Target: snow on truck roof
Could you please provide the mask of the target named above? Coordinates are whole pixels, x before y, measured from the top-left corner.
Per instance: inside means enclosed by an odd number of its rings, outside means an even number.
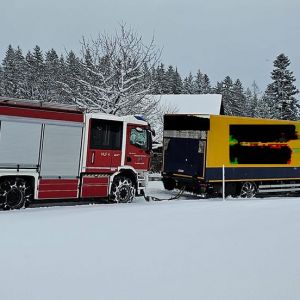
[[[16,98],[0,97],[0,107],[7,106],[21,108],[26,108],[51,111],[66,112],[64,113],[79,114],[88,116],[91,118],[105,119],[109,120],[124,121],[128,123],[131,123],[143,125],[148,124],[146,120],[140,115],[135,115],[119,116],[102,113],[85,113],[83,109],[75,105],[64,104],[55,102],[47,102],[38,100],[18,99]]]
[[[4,97],[0,97],[0,106],[5,106],[7,105],[15,107],[31,108],[58,111],[69,112],[74,113],[78,113],[82,114],[83,110],[77,106],[75,105],[58,103],[56,102],[49,102],[38,100],[21,99],[15,98]]]
[[[95,113],[87,113],[86,116],[90,118],[102,119],[106,118],[105,119],[113,121],[123,121],[129,123],[144,125],[146,125],[149,123],[139,115],[130,115],[120,116],[109,114],[101,113],[97,113],[97,112]]]
[[[165,113],[176,114],[190,114],[213,115],[218,115],[222,113],[222,95],[218,94],[170,94],[166,95],[148,95],[159,103],[163,109],[168,111]]]

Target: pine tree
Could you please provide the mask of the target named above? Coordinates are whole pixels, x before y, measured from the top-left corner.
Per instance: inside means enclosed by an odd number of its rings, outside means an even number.
[[[27,91],[28,97],[26,97],[30,99],[43,100],[47,100],[48,95],[47,84],[47,79],[45,73],[45,67],[43,54],[39,46],[36,46],[31,54],[30,50],[26,56],[27,70],[26,74],[27,80]]]
[[[194,78],[191,72],[190,72],[188,76],[184,79],[183,84],[183,93],[186,94],[195,94],[194,82]]]
[[[244,93],[242,84],[240,80],[238,79],[233,83],[232,78],[231,80],[230,76],[226,76],[224,80],[222,82],[218,82],[216,87],[214,90],[215,93],[222,94],[222,96],[224,107],[224,111],[225,115],[229,115],[240,116],[245,115],[245,95]]]
[[[203,74],[202,83],[203,81],[202,86],[202,90],[204,94],[208,94],[212,93],[212,90],[210,80],[207,74]]]
[[[231,100],[232,105],[232,109],[231,111],[233,115],[246,116],[248,116],[252,113],[246,110],[246,100],[243,87],[241,82],[238,78],[234,83],[232,87]]]
[[[35,95],[36,83],[35,85],[36,80],[36,76],[34,73],[33,65],[34,63],[34,59],[32,53],[29,51],[28,51],[25,58],[26,64],[26,98],[31,99],[35,99]]]
[[[80,84],[79,86],[78,82],[82,76],[81,70],[81,66],[80,61],[73,51],[70,51],[67,55],[65,62],[62,57],[60,60],[60,66],[63,67],[62,74],[62,78],[60,82],[58,79],[58,84],[59,94],[63,96],[63,101],[67,103],[74,103],[81,91]]]
[[[288,68],[290,64],[289,58],[285,54],[281,54],[277,56],[274,62],[274,69],[271,74],[273,82],[267,86],[264,98],[267,103],[272,107],[276,107],[272,114],[272,118],[285,119],[296,120],[298,117],[298,106],[297,101],[295,97],[299,92],[294,84],[293,84],[296,80],[292,73]]]
[[[250,99],[247,95],[248,94],[249,96],[249,92],[247,93],[246,94],[246,104],[248,109],[251,113],[250,116],[253,117],[259,117],[259,115],[258,111],[259,111],[258,107],[261,99],[260,95],[261,93],[258,86],[254,80],[251,86],[252,88],[253,89],[248,88],[251,94],[251,95]]]
[[[167,72],[165,74],[166,85],[167,85],[164,90],[166,94],[180,94],[182,91],[182,81],[177,69],[170,65],[168,68]]]
[[[16,88],[16,82],[15,77],[16,73],[15,58],[15,52],[12,46],[10,45],[9,45],[2,63],[3,71],[3,80],[2,85],[3,95],[9,97],[13,97],[15,96]]]
[[[166,94],[174,94],[175,86],[174,80],[175,76],[175,71],[172,65],[170,65],[166,73],[166,80],[167,84],[166,89]]]
[[[203,88],[204,82],[204,78],[202,77],[204,77],[200,70],[198,70],[196,76],[195,75],[194,86],[194,92],[197,94],[203,94],[204,86]]]
[[[266,118],[270,119],[274,118],[274,110],[273,103],[270,103],[269,100],[270,100],[265,94],[260,98],[258,98],[256,110],[255,108],[255,117],[262,118]]]
[[[173,93],[176,94],[181,94],[183,89],[183,85],[181,77],[177,69],[177,67],[175,70],[173,82]]]
[[[27,92],[27,87],[26,72],[27,68],[25,59],[19,46],[15,51],[15,80],[16,84],[15,93],[14,97],[21,98],[26,98]]]
[[[4,77],[3,79],[4,74],[2,66],[0,64],[0,97],[4,96],[4,91],[3,87]]]
[[[167,78],[164,64],[161,63],[157,68],[156,70],[155,77],[155,83],[154,87],[156,91],[156,94],[167,94],[169,89],[169,84]]]
[[[231,76],[226,76],[226,78],[221,82],[217,82],[216,89],[215,87],[215,92],[219,94],[222,94],[222,98],[224,107],[224,111],[225,115],[233,115],[232,110],[233,102],[232,104],[231,95],[232,94],[231,92],[233,87],[233,83],[231,78],[229,77]]]
[[[61,71],[59,59],[57,54],[55,50],[53,49],[52,49],[46,53],[45,60],[45,80],[44,84],[45,88],[45,100],[50,101],[58,101],[59,98],[58,93],[57,81],[61,81],[62,76]]]

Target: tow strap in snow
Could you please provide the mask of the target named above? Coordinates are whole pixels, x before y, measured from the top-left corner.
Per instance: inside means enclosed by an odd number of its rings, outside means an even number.
[[[181,197],[185,190],[185,186],[183,186],[176,195],[169,198],[160,198],[152,196],[148,196],[144,195],[145,200],[149,202],[150,201],[155,201],[172,200],[179,199]]]

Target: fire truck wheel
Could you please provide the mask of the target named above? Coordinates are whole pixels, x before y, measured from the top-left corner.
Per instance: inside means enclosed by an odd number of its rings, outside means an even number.
[[[20,178],[11,178],[3,180],[0,184],[0,195],[2,206],[5,209],[19,209],[23,207],[28,203],[29,199],[32,195],[30,191],[31,189],[24,179]]]
[[[243,198],[251,198],[255,197],[255,196],[257,192],[257,187],[255,183],[253,182],[244,182],[241,187],[240,193],[240,197]]]
[[[133,199],[135,195],[135,188],[131,179],[127,177],[123,176],[118,176],[114,178],[111,189],[111,200],[115,202],[122,203],[132,202]]]

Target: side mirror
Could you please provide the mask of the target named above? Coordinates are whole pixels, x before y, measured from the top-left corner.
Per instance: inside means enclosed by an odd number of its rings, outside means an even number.
[[[144,130],[142,128],[138,127],[136,127],[135,130],[139,132],[142,132]]]

